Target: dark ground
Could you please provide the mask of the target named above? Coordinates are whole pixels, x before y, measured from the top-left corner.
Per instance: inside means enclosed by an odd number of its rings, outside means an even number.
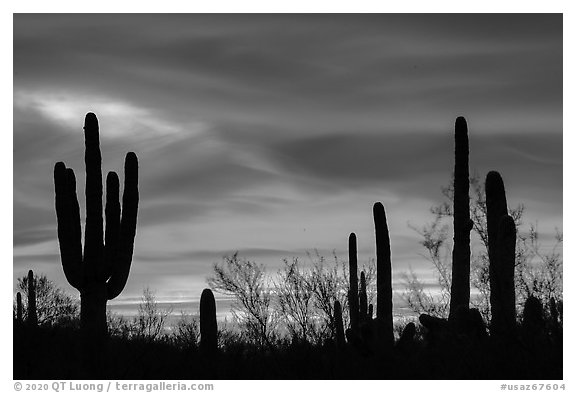
[[[110,338],[103,351],[104,355],[97,374],[83,372],[82,346],[79,331],[72,328],[28,328],[24,326],[14,326],[14,379],[132,379],[136,380],[155,379],[414,379],[500,379],[561,380],[563,376],[562,344],[543,335],[529,338],[520,336],[508,342],[495,342],[489,339],[474,341],[463,338],[455,338],[439,343],[431,342],[427,339],[417,339],[404,346],[397,346],[386,353],[376,353],[368,347],[361,349],[349,345],[340,349],[330,342],[323,345],[297,344],[284,344],[268,349],[262,349],[240,342],[229,343],[213,355],[203,355],[196,347],[180,348],[168,342],[149,342],[132,339]]]

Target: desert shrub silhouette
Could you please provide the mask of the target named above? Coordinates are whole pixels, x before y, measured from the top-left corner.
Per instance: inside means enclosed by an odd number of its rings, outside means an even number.
[[[20,299],[22,310],[22,319],[27,319],[28,313],[28,298],[30,286],[33,281],[33,292],[34,304],[32,308],[36,311],[37,326],[59,325],[75,325],[79,323],[78,304],[77,300],[71,296],[53,282],[44,274],[36,274],[32,273],[32,282],[28,274],[17,279],[17,287],[20,291]]]

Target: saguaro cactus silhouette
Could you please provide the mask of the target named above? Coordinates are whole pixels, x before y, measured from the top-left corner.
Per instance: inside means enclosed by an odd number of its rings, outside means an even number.
[[[335,329],[337,346],[341,348],[345,346],[345,338],[343,320],[342,312],[342,308],[340,303],[337,299],[334,304],[334,313]]]
[[[485,186],[486,198],[488,245],[490,288],[490,300],[492,317],[490,330],[493,335],[503,334],[511,327],[510,323],[515,320],[515,306],[509,307],[515,304],[514,293],[514,264],[515,260],[514,247],[510,242],[515,242],[515,227],[513,219],[508,214],[506,196],[503,180],[498,172],[492,171],[487,174]],[[504,233],[500,234],[501,229]]]
[[[359,321],[359,309],[358,286],[357,261],[357,241],[355,233],[351,233],[349,236],[349,267],[350,287],[348,296],[348,300],[350,311],[350,319],[351,329],[356,332],[358,331]]]
[[[28,287],[27,324],[32,327],[37,326],[38,322],[37,314],[36,301],[36,284],[33,272],[32,270],[29,270],[28,275]]]
[[[457,117],[455,125],[455,155],[454,178],[453,220],[454,226],[454,241],[452,257],[452,276],[449,319],[454,319],[454,312],[459,308],[468,309],[470,298],[470,232],[472,228],[472,221],[470,220],[469,199],[469,151],[468,130],[466,120],[462,117]]]
[[[216,307],[215,299],[213,293],[210,289],[207,288],[202,291],[200,302],[200,349],[205,353],[211,353],[217,350],[217,330]]]
[[[496,277],[491,277],[497,290],[494,297],[491,297],[492,303],[492,332],[495,334],[511,334],[515,328],[516,318],[516,307],[515,294],[514,275],[516,251],[516,228],[515,223],[512,217],[508,215],[501,216],[499,224],[496,244],[497,248],[496,252],[497,264],[493,270],[496,272]]]
[[[359,316],[360,322],[366,321],[368,313],[367,291],[366,284],[366,279],[364,271],[362,271],[360,277],[359,303]]]
[[[16,309],[16,320],[18,324],[22,324],[23,320],[23,312],[22,297],[20,292],[17,292],[16,297],[16,304],[17,302]]]
[[[377,335],[380,345],[384,347],[392,347],[394,342],[393,324],[392,283],[392,279],[391,256],[389,234],[386,219],[385,211],[382,203],[378,202],[374,204],[373,211],[375,226],[377,263],[377,293],[376,316]]]
[[[101,156],[99,142],[99,125],[95,114],[89,112],[85,118],[84,130],[85,138],[86,194],[86,216],[84,248],[82,253],[80,210],[76,193],[76,182],[74,171],[62,162],[57,162],[54,169],[55,199],[61,259],[67,281],[81,293],[81,327],[86,337],[96,342],[107,334],[106,313],[106,303],[120,294],[126,284],[132,260],[139,198],[138,189],[138,161],[134,152],[126,154],[124,190],[121,209],[119,198],[119,180],[116,172],[109,172],[106,181],[105,231],[103,222]]]

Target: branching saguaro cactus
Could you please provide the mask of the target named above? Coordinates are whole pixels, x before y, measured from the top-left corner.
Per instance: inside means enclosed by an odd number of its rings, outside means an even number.
[[[377,267],[377,292],[376,317],[377,335],[380,345],[385,348],[389,348],[393,346],[394,342],[393,324],[392,281],[391,254],[389,235],[384,207],[380,202],[374,203],[373,212],[375,225],[376,245]]]
[[[139,198],[138,189],[138,163],[136,155],[131,152],[126,155],[124,191],[121,209],[119,198],[119,180],[116,172],[109,172],[106,181],[106,202],[105,213],[106,225],[104,231],[102,200],[103,194],[98,120],[93,113],[88,113],[85,118],[84,130],[85,136],[86,194],[86,217],[84,247],[82,252],[80,211],[76,193],[76,182],[74,171],[62,162],[58,162],[54,169],[55,199],[61,259],[67,281],[81,293],[81,327],[86,338],[91,339],[96,343],[107,334],[106,313],[107,301],[113,299],[119,295],[125,286],[129,273],[133,252]]]
[[[359,322],[359,305],[358,290],[357,257],[357,241],[355,233],[351,233],[349,236],[349,265],[350,287],[348,296],[348,300],[350,311],[350,323],[352,331],[358,332]]]
[[[498,172],[492,171],[487,174],[485,186],[487,217],[490,288],[490,301],[492,317],[490,330],[492,335],[496,336],[506,334],[514,325],[515,317],[514,276],[516,230],[513,219],[508,215],[507,204],[503,180]]]
[[[470,219],[469,200],[469,152],[468,129],[466,121],[463,117],[457,117],[455,125],[455,155],[454,178],[453,220],[454,228],[454,243],[452,257],[452,276],[449,319],[453,319],[455,311],[459,308],[468,309],[470,300],[470,233],[473,224]]]
[[[36,327],[38,323],[36,301],[36,283],[32,269],[28,271],[28,299],[27,322],[28,326],[32,327]]]
[[[203,353],[207,354],[216,352],[217,347],[217,330],[216,307],[215,299],[212,291],[208,288],[203,290],[200,301],[200,348]]]

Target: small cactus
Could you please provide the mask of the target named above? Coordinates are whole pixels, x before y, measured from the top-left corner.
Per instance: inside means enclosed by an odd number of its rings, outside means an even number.
[[[355,233],[351,233],[349,236],[349,273],[350,287],[348,296],[348,300],[350,311],[350,321],[351,329],[356,332],[358,331],[359,321],[359,302],[358,295],[357,250],[357,241]]]
[[[391,256],[389,235],[384,206],[379,202],[374,204],[373,211],[375,227],[376,243],[377,269],[377,286],[376,319],[376,335],[381,346],[385,348],[393,347],[394,339],[393,325],[392,280]]]
[[[416,327],[414,323],[413,322],[409,322],[404,328],[401,334],[397,346],[403,348],[411,344],[414,340],[414,339],[416,332]]]
[[[366,279],[364,271],[362,271],[360,277],[359,303],[359,318],[361,323],[365,322],[368,318],[368,307],[367,296]]]
[[[469,334],[479,340],[485,340],[488,336],[485,324],[481,314],[478,308],[471,308],[469,311],[469,323],[470,321],[469,330]]]
[[[455,311],[459,308],[463,308],[468,309],[470,298],[470,233],[473,224],[470,219],[469,196],[469,151],[468,130],[466,120],[462,117],[457,117],[455,125],[455,155],[454,178],[454,196],[453,207],[454,243],[452,257],[452,276],[449,319],[453,319]]]
[[[201,295],[200,304],[200,349],[205,353],[213,353],[217,348],[217,330],[216,307],[215,299],[213,293],[210,289],[204,289]]]
[[[335,323],[336,343],[339,348],[343,348],[345,345],[345,338],[343,321],[341,304],[337,299],[334,304],[334,319]]]
[[[531,336],[535,336],[540,334],[544,332],[545,323],[543,307],[541,301],[537,298],[531,295],[526,299],[523,312],[522,323],[522,328],[527,335]]]
[[[28,275],[28,299],[27,322],[28,326],[32,327],[36,327],[38,323],[36,303],[36,284],[33,272],[32,270],[29,270]]]
[[[16,320],[18,324],[22,324],[23,322],[23,312],[22,297],[20,292],[17,292],[16,297],[16,305],[17,303],[16,312]]]

